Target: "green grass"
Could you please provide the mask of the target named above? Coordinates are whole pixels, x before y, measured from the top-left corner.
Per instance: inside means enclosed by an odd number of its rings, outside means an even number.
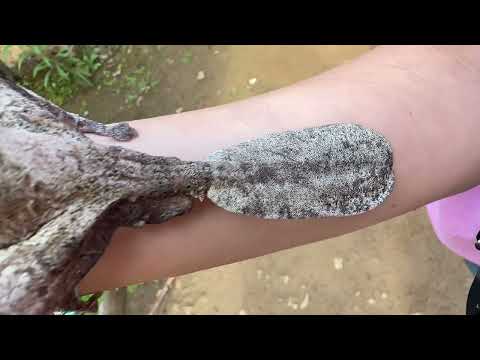
[[[44,45],[19,45],[22,51],[16,62],[16,67],[21,77],[21,84],[58,105],[63,105],[69,100],[77,94],[80,90],[94,86],[93,77],[96,72],[102,65],[99,48],[94,46],[80,46],[66,45],[55,47]],[[8,45],[4,47],[2,54],[3,59],[7,59],[13,45]]]

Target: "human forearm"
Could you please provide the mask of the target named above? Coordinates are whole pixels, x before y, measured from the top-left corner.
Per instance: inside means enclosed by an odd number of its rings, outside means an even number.
[[[350,232],[379,222],[414,209],[428,202],[473,186],[479,179],[478,171],[471,165],[479,162],[475,150],[475,120],[479,114],[475,109],[478,75],[449,52],[453,49],[439,49],[431,47],[393,47],[378,49],[352,64],[335,69],[318,77],[287,88],[243,101],[219,107],[170,116],[133,122],[140,134],[139,138],[124,145],[152,154],[196,160],[201,159],[214,150],[271,132],[343,122],[355,122],[376,130],[388,138],[394,148],[395,189],[391,197],[380,207],[368,213],[354,217],[307,220],[270,221],[231,214],[208,203],[196,205],[192,213],[160,225],[149,225],[142,229],[121,229],[115,235],[111,245],[104,256],[83,282],[82,289],[88,291],[189,272],[257,256]]]

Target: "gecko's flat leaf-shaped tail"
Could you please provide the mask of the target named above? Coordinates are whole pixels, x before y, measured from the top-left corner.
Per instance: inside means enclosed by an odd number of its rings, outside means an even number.
[[[271,219],[293,219],[356,215],[370,210],[383,203],[393,190],[394,181],[392,149],[388,141],[380,134],[355,124],[334,124],[321,127],[290,131],[273,134],[247,142],[213,153],[209,158],[213,171],[213,181],[207,196],[216,204],[231,212]]]

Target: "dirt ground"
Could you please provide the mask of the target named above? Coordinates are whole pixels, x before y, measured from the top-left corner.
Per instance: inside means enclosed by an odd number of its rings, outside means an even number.
[[[348,235],[235,264],[179,277],[169,295],[165,310],[166,314],[464,314],[467,293],[472,277],[459,257],[451,253],[439,243],[432,231],[426,212],[422,209],[379,225]],[[87,110],[91,118],[107,121],[121,121],[196,109],[222,104],[260,94],[312,76],[351,59],[369,50],[370,46],[135,46],[125,61],[124,70],[143,64],[159,82],[136,106],[127,108],[121,94],[113,94],[106,87],[87,92],[68,105],[71,111]],[[155,296],[152,288],[138,295],[145,303],[132,307],[130,313],[143,313]]]

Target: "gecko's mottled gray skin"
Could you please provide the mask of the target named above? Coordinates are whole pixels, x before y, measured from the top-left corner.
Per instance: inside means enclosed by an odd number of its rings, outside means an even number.
[[[218,164],[213,167],[213,182],[208,192],[208,196],[215,204],[234,213],[247,214],[269,219],[293,219],[335,216],[346,216],[364,213],[380,205],[391,193],[394,185],[393,156],[390,144],[382,135],[355,124],[335,124],[321,127],[290,131],[270,135],[219,151],[211,155],[208,160]]]

